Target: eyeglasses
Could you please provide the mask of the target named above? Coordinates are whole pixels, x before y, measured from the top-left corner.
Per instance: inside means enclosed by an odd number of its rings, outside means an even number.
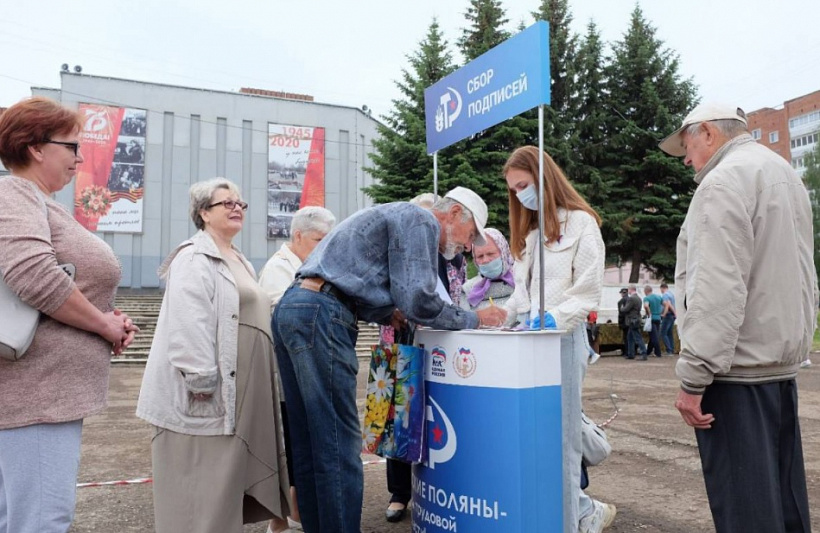
[[[55,141],[50,139],[46,139],[41,142],[45,143],[56,144],[61,145],[67,147],[72,150],[76,158],[80,150],[80,142],[71,142]]]
[[[222,205],[230,211],[234,210],[236,206],[239,206],[241,210],[245,211],[248,207],[248,203],[241,201],[227,200],[222,201],[214,203],[207,206],[209,209],[218,205]]]

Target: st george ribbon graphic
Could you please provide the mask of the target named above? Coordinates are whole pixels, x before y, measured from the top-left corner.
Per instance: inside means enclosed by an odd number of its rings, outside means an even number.
[[[423,329],[416,332],[416,342],[427,350],[425,377],[427,432],[427,460],[413,468],[413,531],[432,533],[450,531],[477,533],[560,531],[562,520],[562,481],[560,331],[508,332],[475,330],[448,332]]]
[[[79,112],[83,119],[83,126],[80,135],[83,162],[78,165],[75,185],[74,214],[77,221],[90,231],[118,233],[138,233],[142,231],[147,110],[84,103],[79,105]]]

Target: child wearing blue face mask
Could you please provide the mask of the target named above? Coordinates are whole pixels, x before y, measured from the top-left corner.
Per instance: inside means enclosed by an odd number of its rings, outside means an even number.
[[[514,260],[514,292],[505,305],[509,315],[517,315],[522,324],[530,317],[533,323],[539,323],[540,293],[540,276],[543,271],[545,326],[553,319],[556,328],[565,332],[561,337],[562,411],[564,533],[599,531],[613,523],[616,507],[592,499],[581,490],[581,390],[589,355],[588,342],[585,324],[586,317],[599,306],[602,292],[605,250],[600,230],[601,218],[575,189],[549,155],[532,146],[518,148],[509,158],[502,171],[508,186],[510,213],[510,246]],[[544,243],[539,243],[538,220],[538,194],[542,199],[544,225],[543,229]],[[539,159],[543,160],[543,191],[539,192]],[[543,269],[539,262],[539,246],[543,247]]]
[[[476,311],[491,305],[504,306],[513,293],[515,285],[512,268],[513,261],[508,242],[499,230],[492,228],[486,228],[485,232],[488,237],[486,244],[482,246],[473,246],[472,252],[473,260],[479,271],[479,275],[467,281],[462,288],[463,292],[460,304],[462,308]],[[508,314],[508,326],[515,320],[514,314]]]

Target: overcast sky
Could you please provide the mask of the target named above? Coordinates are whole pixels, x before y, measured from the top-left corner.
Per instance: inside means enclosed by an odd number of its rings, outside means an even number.
[[[468,0],[130,0],[42,0],[35,3],[18,0],[0,0],[0,106],[5,107],[30,94],[30,86],[59,87],[60,64],[82,65],[83,73],[230,91],[244,86],[311,94],[319,101],[354,106],[368,105],[379,116],[389,111],[398,93],[394,84],[407,64],[406,56],[415,52],[435,16],[460,63],[455,44],[463,28]],[[693,77],[702,98],[738,104],[748,111],[777,105],[820,88],[820,0],[645,0],[639,4],[667,47],[679,52],[683,76]],[[629,0],[575,0],[570,3],[575,31],[583,34],[590,19],[596,22],[606,43],[622,39],[636,2]],[[540,0],[504,0],[512,31],[520,22],[530,25]]]

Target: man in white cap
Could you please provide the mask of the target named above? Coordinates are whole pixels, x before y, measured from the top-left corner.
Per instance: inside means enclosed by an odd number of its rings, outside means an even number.
[[[817,282],[813,260],[812,215],[807,190],[786,160],[752,139],[746,128],[746,117],[741,108],[703,103],[686,116],[681,127],[660,144],[661,149],[672,155],[684,157],[684,164],[694,167],[697,186],[679,236],[677,246],[676,284],[681,351],[676,371],[682,385],[675,405],[686,423],[695,428],[711,510],[717,532],[760,531],[798,532],[811,531],[798,412],[796,373],[811,346],[818,304]]]
[[[458,306],[445,303],[436,293],[439,252],[448,259],[476,244],[483,244],[488,213],[486,204],[471,190],[457,186],[429,210],[406,202],[383,204],[360,211],[339,224],[317,246],[298,271],[294,283],[281,298],[272,318],[274,343],[288,409],[288,422],[292,444],[295,482],[299,492],[299,509],[304,530],[309,533],[359,533],[363,499],[363,474],[360,456],[361,436],[356,400],[358,362],[355,351],[358,319],[392,325],[400,329],[408,320],[435,328],[457,330],[504,324],[507,312],[495,306],[476,312],[463,310]]]

